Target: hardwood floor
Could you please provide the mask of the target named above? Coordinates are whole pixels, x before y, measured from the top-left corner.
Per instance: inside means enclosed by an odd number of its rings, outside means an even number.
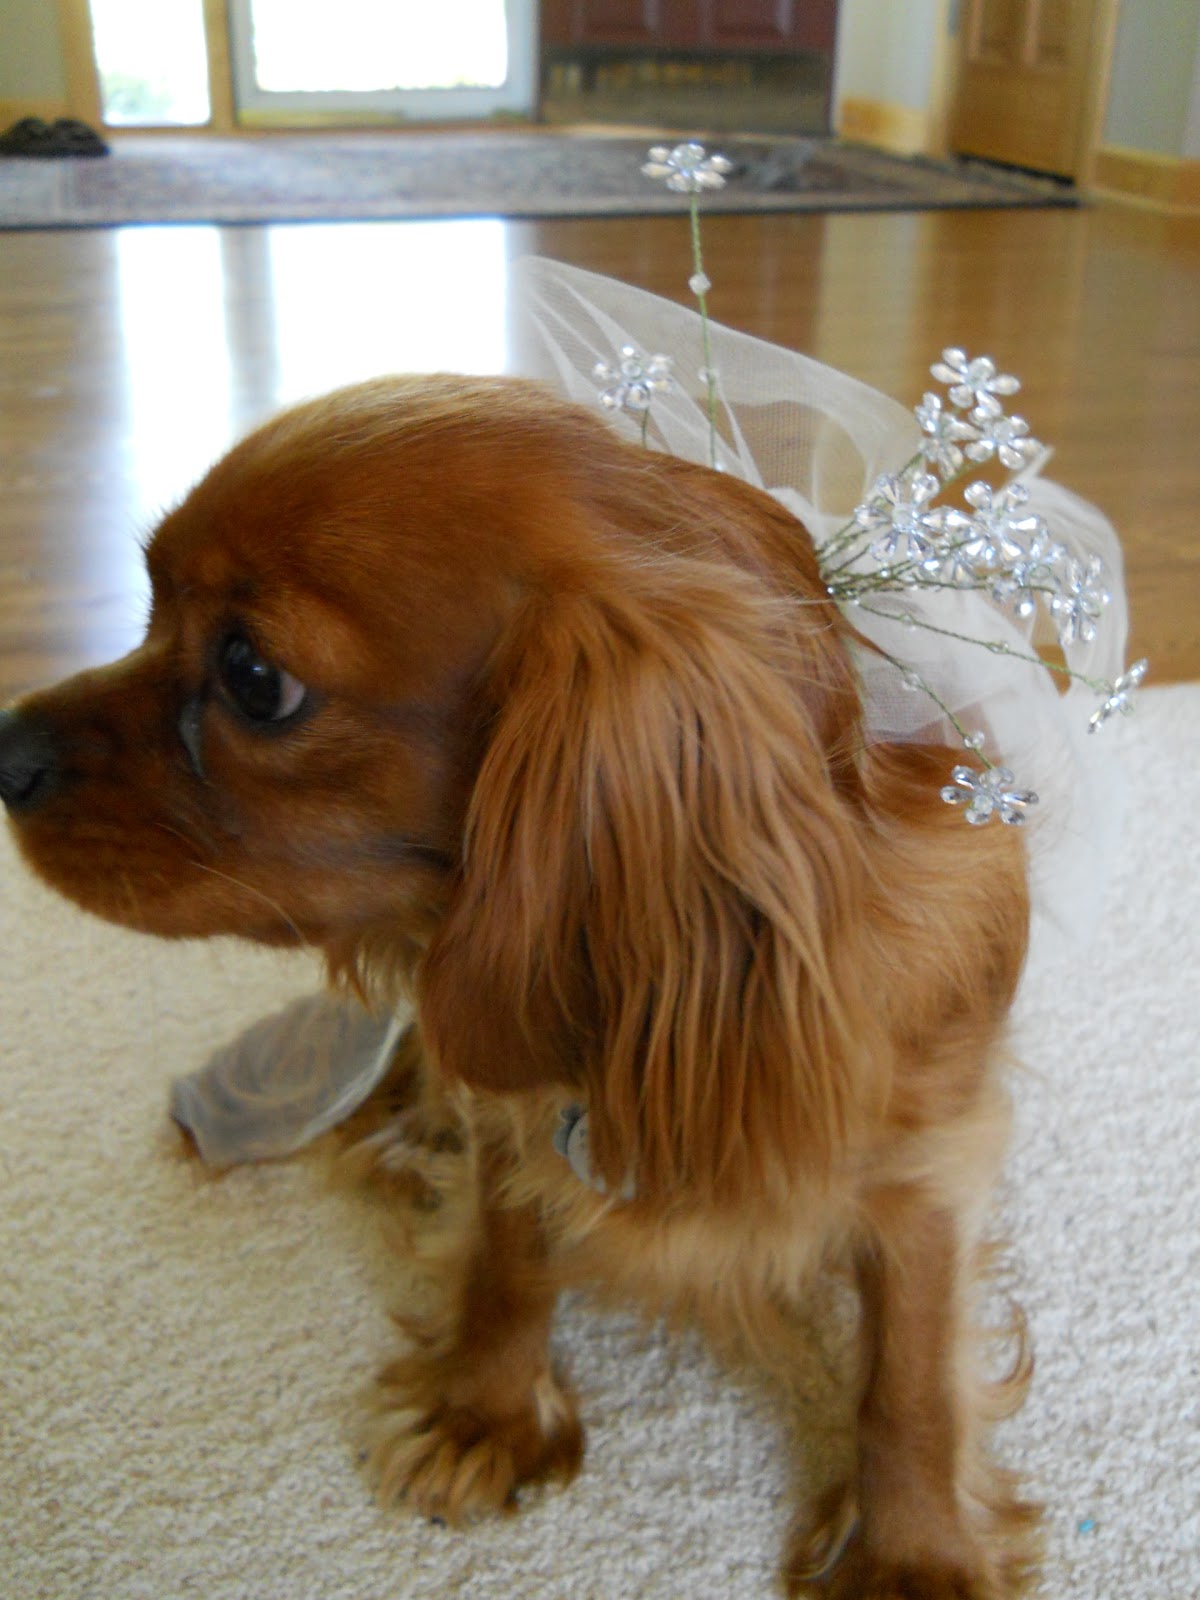
[[[237,228],[194,227],[0,234],[0,700],[68,670],[105,659],[136,642],[144,603],[138,537],[239,433],[284,402],[372,373],[408,369],[503,370],[508,363],[505,265],[521,253],[544,253],[688,301],[687,223],[665,218],[632,221],[460,222]],[[723,322],[815,355],[911,404],[924,392],[927,366],[948,343],[990,354],[1025,380],[1019,407],[1038,436],[1058,447],[1051,475],[1101,505],[1124,535],[1134,623],[1132,653],[1151,655],[1154,683],[1200,675],[1200,223],[1105,205],[1091,210],[708,218],[704,234],[712,313]]]

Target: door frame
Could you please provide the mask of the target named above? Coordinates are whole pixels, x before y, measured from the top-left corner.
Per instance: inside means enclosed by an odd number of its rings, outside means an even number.
[[[210,113],[209,122],[181,129],[177,124],[120,125],[120,137],[176,131],[196,135],[250,132],[263,128],[310,127],[401,126],[417,120],[394,109],[372,109],[368,107],[316,106],[300,110],[239,111],[235,89],[230,20],[226,0],[202,0],[209,75]],[[56,0],[64,62],[69,113],[99,127],[105,127],[89,0]],[[527,20],[526,87],[529,115],[535,114],[538,91],[538,0],[518,0],[514,10],[520,9]],[[443,103],[442,110],[446,120],[478,114],[451,110]]]

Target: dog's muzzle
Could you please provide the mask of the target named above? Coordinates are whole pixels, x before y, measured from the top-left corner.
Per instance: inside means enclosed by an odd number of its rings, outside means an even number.
[[[17,813],[34,809],[52,792],[57,783],[60,772],[56,738],[50,726],[40,718],[15,711],[0,711],[0,797],[11,812]]]

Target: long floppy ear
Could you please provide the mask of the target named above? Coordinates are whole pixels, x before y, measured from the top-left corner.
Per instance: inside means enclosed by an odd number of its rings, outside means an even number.
[[[729,1199],[787,1184],[785,1152],[805,1149],[816,1168],[833,1163],[860,1095],[862,1028],[848,1026],[859,976],[853,954],[862,865],[856,840],[853,764],[836,745],[856,743],[855,692],[833,608],[780,603],[757,579],[703,562],[667,557],[602,583],[536,602],[500,671],[500,714],[472,799],[461,885],[417,975],[423,1032],[442,1067],[471,1084],[501,1091],[568,1083],[589,1103],[591,1159],[611,1187],[633,1174],[639,1195],[689,1194]]]

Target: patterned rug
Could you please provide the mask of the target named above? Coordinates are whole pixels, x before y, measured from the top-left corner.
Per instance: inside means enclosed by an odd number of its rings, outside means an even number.
[[[128,223],[255,223],[312,220],[400,219],[487,215],[511,217],[602,216],[686,211],[686,199],[643,177],[639,169],[653,138],[489,130],[485,133],[273,135],[241,139],[183,136],[117,139],[107,159],[0,159],[0,228],[100,227]],[[720,147],[736,165],[725,189],[705,197],[705,211],[732,213],[1057,205],[1077,203],[1072,188],[977,162],[910,160],[828,138],[722,139]]]

